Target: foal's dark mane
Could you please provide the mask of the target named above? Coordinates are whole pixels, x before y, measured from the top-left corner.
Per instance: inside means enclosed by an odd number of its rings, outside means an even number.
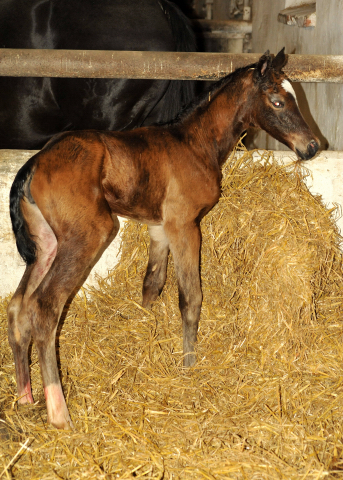
[[[215,95],[222,87],[234,82],[241,74],[252,68],[256,68],[258,64],[254,63],[237,69],[233,72],[224,77],[218,81],[214,82],[193,100],[181,110],[175,118],[169,122],[157,124],[163,126],[172,126],[178,124],[196,109],[204,103],[208,103],[209,99]]]

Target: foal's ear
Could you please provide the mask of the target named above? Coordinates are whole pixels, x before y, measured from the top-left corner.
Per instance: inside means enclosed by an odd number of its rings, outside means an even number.
[[[288,54],[287,56],[284,52],[285,48],[284,46],[275,57],[272,61],[272,68],[277,71],[280,72],[281,72],[282,68],[287,64],[288,58]]]
[[[272,62],[269,50],[267,50],[260,58],[257,65],[257,72],[258,70],[259,75],[263,77],[265,74],[267,69],[271,66],[271,62]]]

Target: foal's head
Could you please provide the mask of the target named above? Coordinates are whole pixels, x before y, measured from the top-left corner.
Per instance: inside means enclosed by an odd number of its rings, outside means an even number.
[[[302,159],[310,159],[315,155],[319,147],[319,141],[314,135],[307,124],[304,120],[299,110],[295,93],[292,86],[286,77],[282,69],[288,61],[283,48],[274,59],[271,57],[268,51],[261,57],[253,73],[253,80],[258,90],[258,94],[255,99],[252,114],[252,124],[261,128],[293,150]]]

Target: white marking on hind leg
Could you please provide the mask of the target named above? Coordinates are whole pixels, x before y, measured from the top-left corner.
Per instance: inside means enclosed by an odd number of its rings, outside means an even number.
[[[62,429],[73,429],[73,424],[70,418],[68,410],[62,390],[60,383],[56,384],[54,383],[44,387],[44,392],[46,400],[47,409],[48,415],[48,422],[57,428]]]
[[[297,99],[296,94],[293,87],[289,81],[285,79],[284,79],[281,84],[284,89],[285,90],[293,96],[298,106],[298,102]]]

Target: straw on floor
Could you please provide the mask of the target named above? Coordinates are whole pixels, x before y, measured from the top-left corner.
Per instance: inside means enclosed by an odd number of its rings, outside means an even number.
[[[309,479],[340,478],[343,474],[343,374],[343,284],[341,239],[335,223],[336,210],[327,210],[319,197],[311,196],[304,182],[307,171],[297,164],[279,165],[269,152],[260,152],[260,158],[253,160],[251,151],[230,156],[224,167],[221,200],[202,222],[203,237],[201,271],[204,297],[200,324],[196,366],[188,370],[182,368],[182,335],[176,282],[170,257],[167,284],[150,312],[140,306],[142,281],[146,267],[149,241],[145,226],[128,221],[123,234],[121,260],[107,278],[99,280],[99,288],[80,292],[71,305],[59,332],[57,344],[63,388],[75,427],[75,432],[58,431],[46,424],[46,412],[38,363],[34,345],[31,352],[31,372],[35,405],[18,408],[13,359],[7,340],[6,299],[0,304],[0,478],[11,479],[232,479]]]

